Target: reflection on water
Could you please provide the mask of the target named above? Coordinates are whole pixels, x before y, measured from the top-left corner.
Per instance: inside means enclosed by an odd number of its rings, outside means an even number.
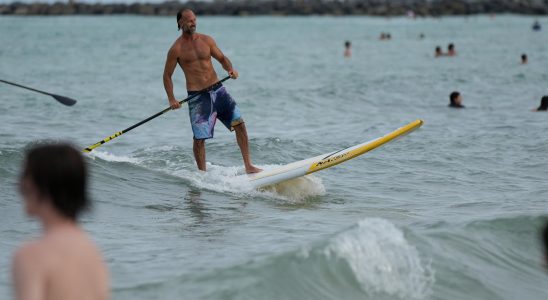
[[[210,217],[210,214],[206,212],[204,207],[203,200],[201,197],[202,193],[200,190],[191,188],[187,192],[184,198],[187,210],[188,210],[195,221],[195,223],[204,223],[205,219]]]

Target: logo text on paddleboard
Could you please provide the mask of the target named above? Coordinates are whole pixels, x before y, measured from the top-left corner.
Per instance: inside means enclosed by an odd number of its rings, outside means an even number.
[[[321,161],[317,163],[317,166],[320,166],[326,164],[335,162],[343,158],[349,154],[350,153],[343,153],[345,154],[340,154],[336,156],[332,157],[330,157]]]

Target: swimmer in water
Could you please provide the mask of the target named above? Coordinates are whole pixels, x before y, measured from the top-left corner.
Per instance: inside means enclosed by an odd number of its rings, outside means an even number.
[[[540,106],[536,109],[533,109],[533,111],[548,111],[548,96],[543,96],[541,100]]]
[[[456,54],[455,47],[453,43],[451,43],[448,45],[448,49],[447,56],[456,56]]]
[[[539,31],[541,30],[541,26],[538,20],[535,20],[533,25],[532,26],[533,31]]]
[[[435,57],[440,57],[444,55],[440,46],[437,46],[435,49]]]
[[[544,226],[544,228],[541,233],[544,251],[544,265],[547,271],[548,269],[548,222],[546,222]]]
[[[465,108],[464,104],[463,106],[462,103],[462,97],[459,92],[455,91],[451,93],[449,97],[450,98],[450,102],[448,106],[454,108]]]
[[[521,57],[521,64],[527,64],[528,62],[528,58],[526,54],[522,54]]]
[[[346,41],[344,45],[345,45],[344,57],[351,57],[351,43],[350,41]]]

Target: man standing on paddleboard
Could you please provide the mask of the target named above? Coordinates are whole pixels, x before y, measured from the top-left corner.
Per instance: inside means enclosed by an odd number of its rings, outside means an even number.
[[[185,74],[186,86],[189,96],[200,94],[188,101],[190,119],[194,136],[193,151],[198,168],[206,172],[205,140],[213,137],[215,123],[217,118],[230,130],[236,132],[236,138],[242,154],[247,173],[256,173],[262,171],[251,163],[248,146],[248,140],[246,128],[238,107],[235,102],[220,82],[212,64],[212,57],[217,60],[233,79],[238,78],[238,73],[233,67],[230,61],[217,46],[213,38],[204,34],[196,33],[196,17],[191,9],[182,9],[177,14],[177,20],[178,28],[183,30],[182,35],[174,43],[168,52],[163,77],[164,86],[172,109],[180,109],[180,103],[174,98],[172,76],[178,62]]]

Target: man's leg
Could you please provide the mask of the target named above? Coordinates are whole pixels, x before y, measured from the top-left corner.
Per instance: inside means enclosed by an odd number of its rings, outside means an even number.
[[[205,141],[204,139],[198,140],[194,139],[193,148],[194,156],[199,170],[204,171],[206,171],[206,167],[205,148]]]
[[[248,142],[248,138],[245,123],[241,123],[241,124],[234,126],[234,128],[236,135],[237,142],[241,151],[244,162],[246,173],[257,173],[263,170],[252,165],[249,153]]]

